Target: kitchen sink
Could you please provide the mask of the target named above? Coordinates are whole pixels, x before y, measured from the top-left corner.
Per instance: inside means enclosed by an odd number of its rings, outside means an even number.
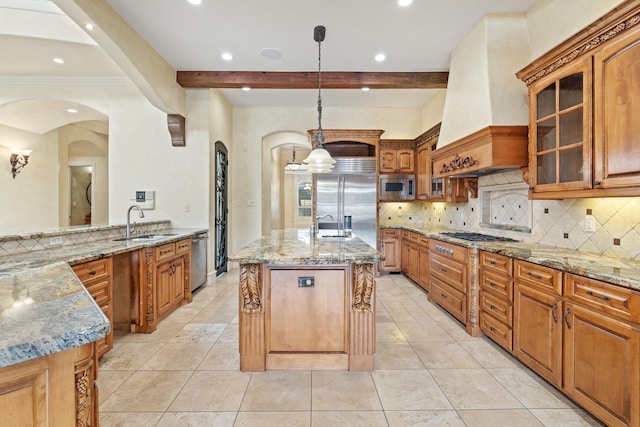
[[[322,238],[337,238],[348,239],[353,237],[353,234],[350,232],[346,232],[343,234],[337,234],[333,229],[331,233],[332,234],[328,234],[322,233],[322,229],[320,233],[319,232],[319,237]]]
[[[129,238],[124,238],[114,239],[114,241],[132,241],[136,242],[145,241],[151,241],[169,237],[177,235],[178,234],[172,233],[167,233],[163,234],[158,234],[138,236],[133,236]]]

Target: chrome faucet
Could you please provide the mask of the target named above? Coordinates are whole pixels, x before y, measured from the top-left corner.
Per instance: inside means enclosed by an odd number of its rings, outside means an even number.
[[[333,221],[335,221],[334,217],[330,214],[328,214],[321,216],[317,216],[315,217],[315,221],[311,224],[310,229],[310,235],[314,236],[318,233],[319,229],[319,220],[322,219],[329,217]]]
[[[136,208],[139,212],[139,218],[144,218],[144,213],[142,209],[139,205],[133,205],[128,208],[127,214],[126,227],[126,233],[125,237],[126,239],[130,239],[131,238],[131,234],[130,217],[132,209]]]

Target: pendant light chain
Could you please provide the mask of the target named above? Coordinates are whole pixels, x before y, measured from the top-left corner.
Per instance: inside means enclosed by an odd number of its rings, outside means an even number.
[[[316,141],[319,148],[322,148],[322,144],[324,141],[324,137],[321,124],[322,114],[322,108],[321,85],[321,44],[322,40],[318,40],[318,99],[317,103],[318,119],[318,129],[316,137]]]

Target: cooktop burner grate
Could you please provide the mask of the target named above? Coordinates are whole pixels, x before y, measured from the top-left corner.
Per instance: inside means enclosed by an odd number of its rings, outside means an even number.
[[[444,232],[440,233],[447,236],[470,241],[500,242],[518,242],[516,240],[506,237],[495,236],[472,232]]]

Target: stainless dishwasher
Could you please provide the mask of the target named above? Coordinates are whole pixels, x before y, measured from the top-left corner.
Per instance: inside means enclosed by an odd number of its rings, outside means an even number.
[[[191,242],[191,292],[207,282],[207,243],[208,235],[207,231],[202,233],[199,233],[193,236]]]

